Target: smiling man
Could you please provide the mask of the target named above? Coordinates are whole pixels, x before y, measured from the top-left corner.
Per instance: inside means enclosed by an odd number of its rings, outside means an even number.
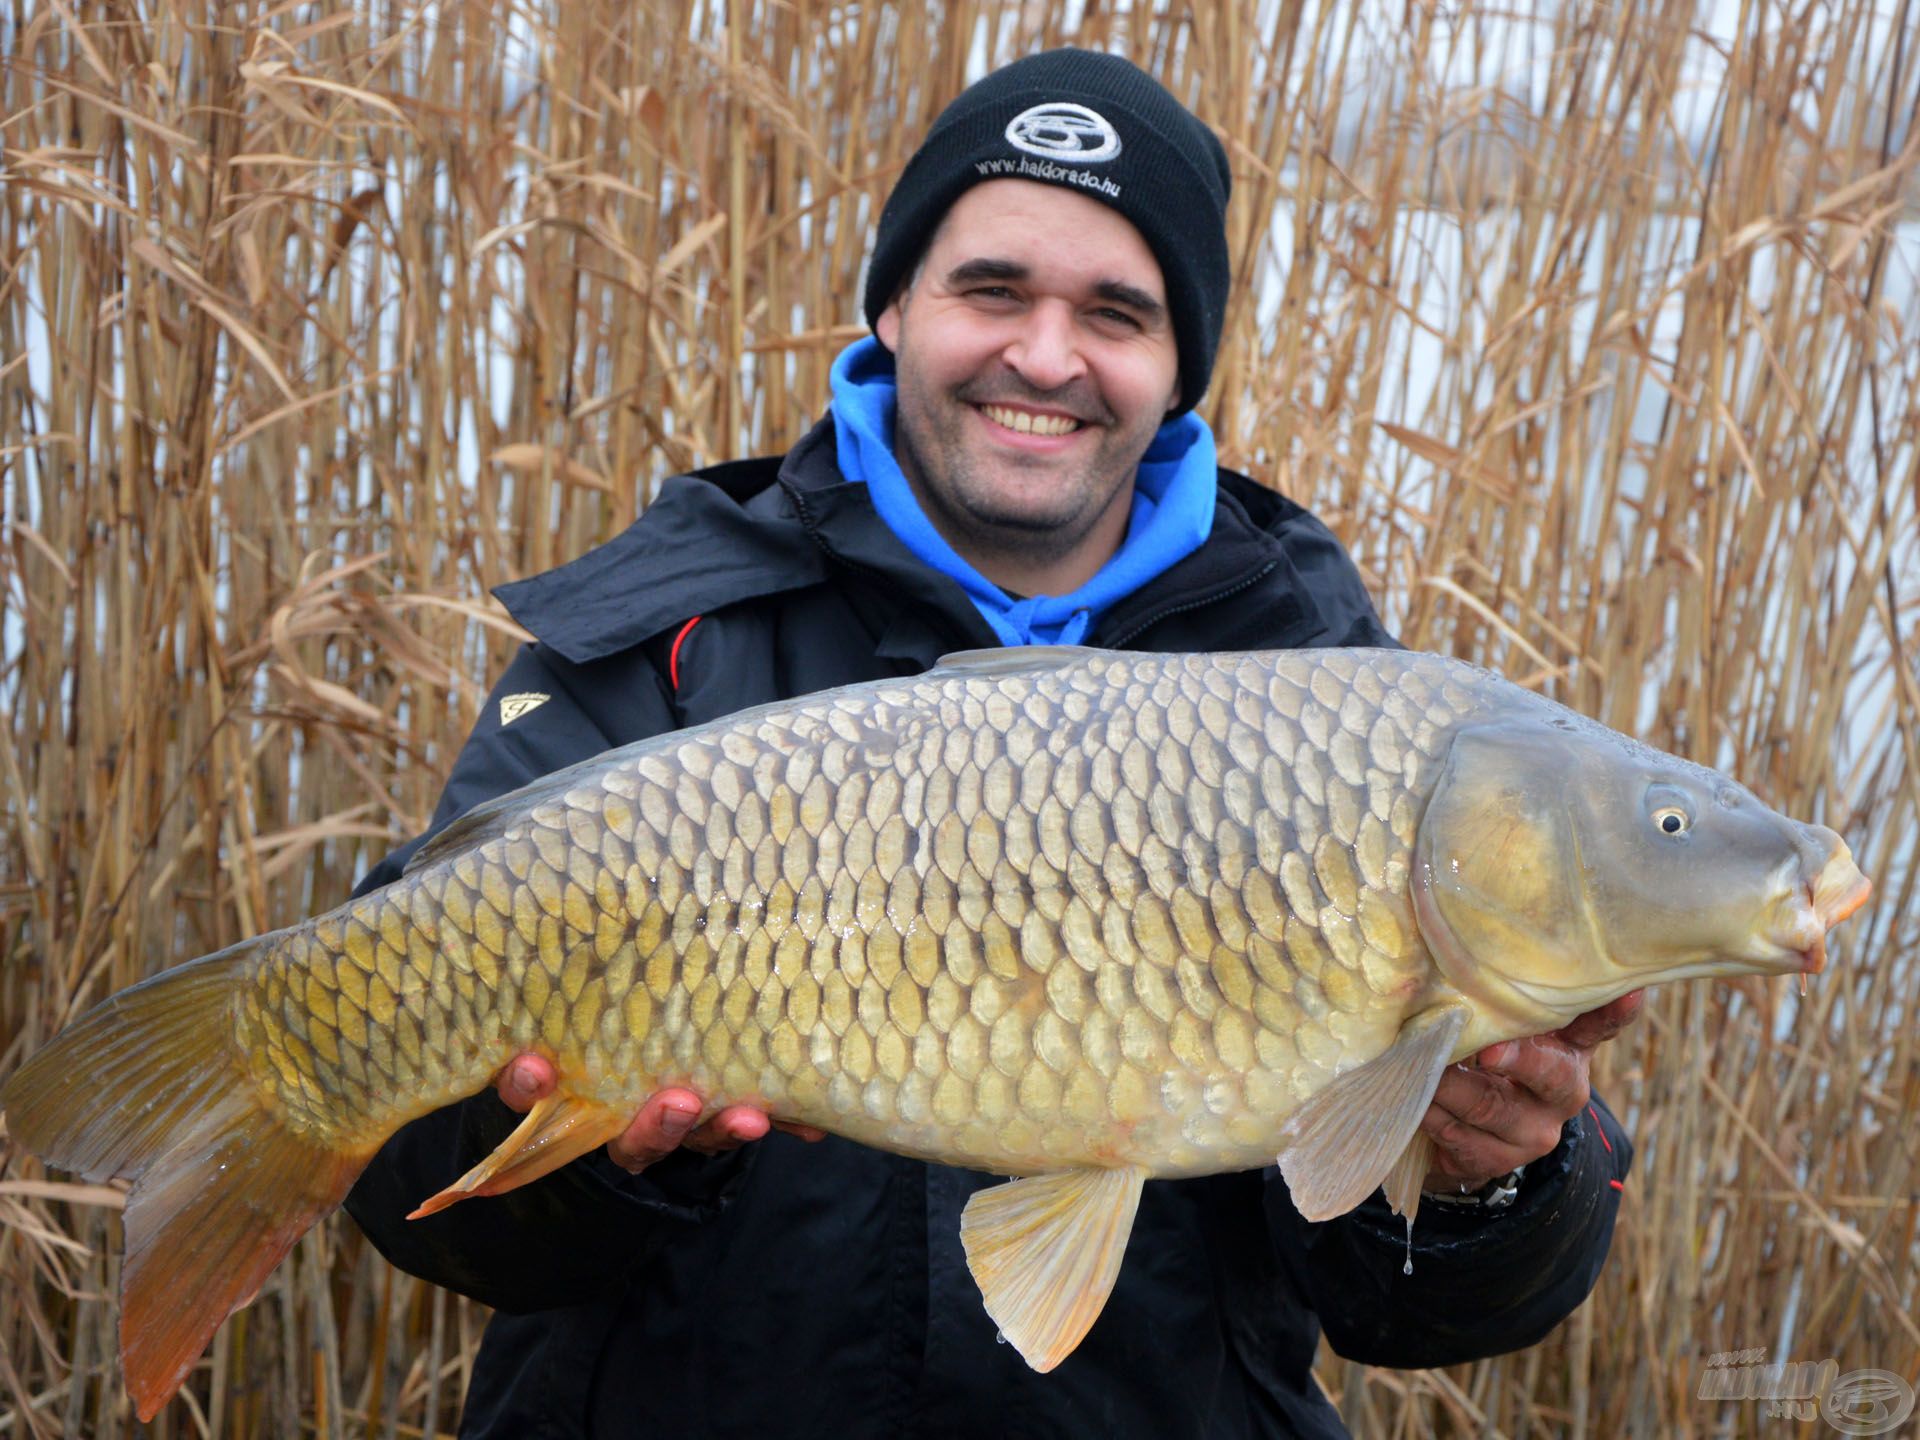
[[[878,225],[865,298],[874,333],[838,358],[830,415],[783,458],[742,461],[673,481],[629,532],[555,572],[501,588],[501,598],[536,638],[510,665],[452,773],[432,830],[481,801],[612,746],[833,685],[920,672],[951,650],[1075,642],[1158,651],[1390,644],[1347,554],[1311,514],[1216,462],[1212,436],[1198,415],[1226,313],[1228,164],[1214,135],[1152,79],[1120,58],[1061,50],[1006,66],[954,101],[904,170]],[[1051,1374],[1035,1373],[995,1337],[958,1245],[960,1210],[992,1177],[930,1166],[810,1132],[773,1133],[765,1113],[734,1105],[702,1120],[704,1097],[676,1088],[652,1097],[613,1145],[530,1186],[409,1223],[406,1212],[491,1151],[554,1077],[539,1055],[520,1056],[489,1093],[410,1125],[384,1148],[347,1203],[382,1251],[406,1269],[495,1305],[462,1418],[462,1436],[970,1436],[1319,1437],[1346,1433],[1309,1372],[1322,1330],[1344,1356],[1397,1367],[1451,1363],[1531,1343],[1587,1295],[1606,1252],[1629,1147],[1587,1086],[1588,1053],[1633,1015],[1625,1001],[1551,1036],[1499,1046],[1447,1074],[1424,1125],[1438,1156],[1412,1244],[1379,1197],[1325,1225],[1303,1221],[1274,1170],[1147,1185],[1113,1295],[1081,1346]],[[384,861],[362,888],[394,879],[411,845]]]
[[[1114,210],[1073,191],[1028,180],[1001,179],[968,190],[946,214],[911,284],[892,299],[874,323],[879,342],[891,353],[898,378],[894,454],[918,505],[944,540],[1000,588],[1021,594],[1071,595],[1095,576],[1126,539],[1139,463],[1180,396],[1178,353],[1156,260],[1140,233]]]

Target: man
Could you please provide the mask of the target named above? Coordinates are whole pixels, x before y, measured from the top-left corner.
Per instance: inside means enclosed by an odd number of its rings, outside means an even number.
[[[1196,416],[1225,314],[1227,166],[1218,141],[1148,76],[1115,58],[1063,50],[1009,65],[960,96],[909,163],[880,220],[865,299],[875,332],[836,363],[832,415],[783,459],[741,462],[669,482],[650,512],[607,547],[500,594],[536,638],[510,666],[452,774],[434,828],[481,800],[611,746],[831,685],[920,672],[951,650],[1042,641],[1169,651],[1390,643],[1347,555],[1310,514],[1215,464],[1211,436]],[[1329,1436],[1343,1432],[1308,1372],[1322,1326],[1343,1355],[1401,1367],[1448,1363],[1532,1343],[1586,1295],[1604,1256],[1629,1151],[1617,1125],[1587,1097],[1587,1052],[1633,1013],[1622,1004],[1537,1041],[1498,1047],[1448,1074],[1425,1125],[1440,1154],[1412,1243],[1378,1198],[1326,1225],[1302,1221],[1275,1170],[1148,1185],[1112,1299],[1076,1353],[1044,1376],[996,1341],[957,1243],[961,1207],[990,1177],[916,1163],[813,1133],[771,1135],[765,1114],[736,1105],[698,1124],[704,1097],[673,1089],[652,1097],[614,1145],[531,1186],[409,1224],[399,1217],[490,1151],[554,1077],[539,1056],[516,1059],[492,1092],[415,1123],[389,1143],[347,1203],[382,1251],[405,1268],[495,1305],[462,1422],[465,1436]],[[406,850],[368,880],[391,879]]]

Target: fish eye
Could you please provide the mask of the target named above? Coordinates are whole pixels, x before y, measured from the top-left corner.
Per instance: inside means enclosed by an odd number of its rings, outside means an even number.
[[[1684,788],[1670,783],[1656,783],[1649,786],[1644,797],[1645,813],[1653,826],[1664,836],[1676,839],[1690,832],[1695,820],[1696,801]]]

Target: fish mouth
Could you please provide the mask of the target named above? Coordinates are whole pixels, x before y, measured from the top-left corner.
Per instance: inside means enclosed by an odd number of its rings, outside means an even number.
[[[1826,940],[1829,931],[1861,908],[1872,893],[1872,883],[1856,866],[1844,846],[1825,863],[1820,873],[1791,896],[1789,918],[1766,939],[1770,947],[1798,958],[1797,970],[1807,974],[1819,974],[1825,969],[1829,955]]]

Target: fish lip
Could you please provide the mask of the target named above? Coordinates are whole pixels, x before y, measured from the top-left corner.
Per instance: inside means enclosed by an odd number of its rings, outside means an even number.
[[[1870,897],[1874,888],[1871,880],[1848,861],[1847,868],[1853,871],[1852,878],[1836,888],[1829,883],[1828,872],[1834,868],[1830,863],[1819,879],[1809,884],[1809,900],[1824,926],[1829,929],[1847,919],[1862,907]]]

